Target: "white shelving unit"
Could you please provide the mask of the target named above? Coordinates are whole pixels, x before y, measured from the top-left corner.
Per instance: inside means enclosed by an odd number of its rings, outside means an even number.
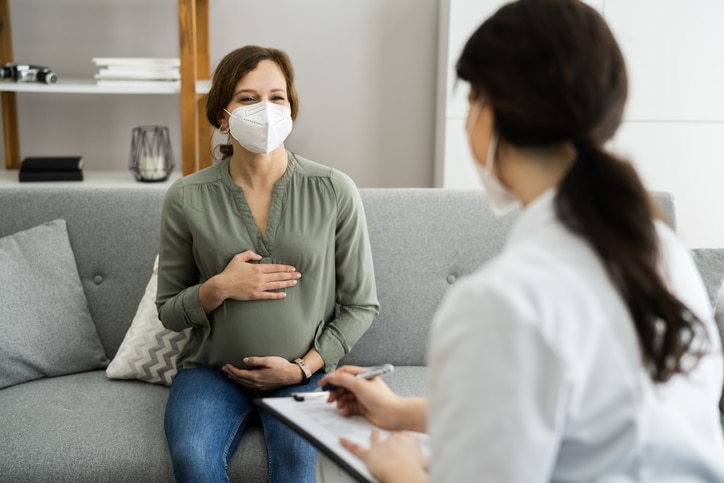
[[[211,134],[203,107],[210,77],[210,68],[208,30],[208,0],[177,0],[178,10],[178,36],[181,80],[108,84],[104,83],[100,85],[93,79],[59,79],[57,84],[19,83],[0,79],[0,102],[2,106],[2,120],[6,170],[12,172],[2,176],[12,178],[15,170],[19,169],[21,157],[16,94],[80,94],[178,95],[180,99],[181,108],[182,174],[189,174],[209,165],[211,161],[200,154],[210,141]],[[0,0],[0,64],[14,62],[9,0]]]

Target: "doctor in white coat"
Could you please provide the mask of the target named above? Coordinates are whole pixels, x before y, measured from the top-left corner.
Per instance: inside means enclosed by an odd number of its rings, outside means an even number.
[[[426,431],[430,434],[431,456],[428,462],[409,433],[395,431],[387,438],[374,434],[370,448],[344,441],[380,481],[493,482],[724,482],[724,445],[718,407],[724,375],[721,344],[705,289],[689,253],[658,214],[632,165],[603,149],[620,124],[627,93],[627,79],[623,57],[606,23],[596,11],[578,0],[521,0],[502,7],[471,36],[456,66],[459,77],[470,84],[467,135],[491,205],[499,213],[519,205],[523,207],[500,255],[450,289],[433,322],[429,345],[429,386],[426,400],[397,397],[379,378],[369,381],[351,377],[362,369],[344,366],[320,380],[343,387],[329,395],[344,414],[361,414],[386,429]],[[318,465],[318,479],[325,479],[325,464]]]

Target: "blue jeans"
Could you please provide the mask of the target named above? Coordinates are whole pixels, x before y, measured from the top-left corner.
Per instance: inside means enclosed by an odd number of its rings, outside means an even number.
[[[228,482],[227,467],[244,431],[255,414],[259,415],[264,432],[268,457],[268,482],[315,482],[315,471],[316,449],[292,430],[271,415],[257,409],[252,400],[256,395],[228,378],[220,369],[204,368],[186,369],[180,368],[172,384],[165,412],[165,432],[173,463],[175,477],[178,482]],[[308,385],[297,385],[285,387],[265,393],[263,397],[277,397],[288,396],[293,392],[311,390],[316,387],[324,372],[318,370]]]

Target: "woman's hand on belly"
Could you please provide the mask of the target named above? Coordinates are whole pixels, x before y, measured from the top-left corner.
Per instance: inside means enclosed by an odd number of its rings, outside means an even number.
[[[286,297],[286,292],[276,292],[272,290],[286,289],[296,285],[301,275],[293,266],[281,264],[267,264],[249,263],[260,261],[262,257],[252,251],[248,250],[234,256],[221,273],[212,277],[201,285],[199,295],[204,310],[208,314],[214,310],[226,299],[240,300],[279,299]]]
[[[269,356],[265,357],[248,357],[244,359],[244,363],[254,368],[250,369],[241,369],[231,364],[226,364],[222,369],[227,373],[228,377],[248,389],[255,391],[267,391],[282,387],[300,383],[302,379],[302,374],[299,367],[294,363],[292,363],[281,357],[275,356]]]

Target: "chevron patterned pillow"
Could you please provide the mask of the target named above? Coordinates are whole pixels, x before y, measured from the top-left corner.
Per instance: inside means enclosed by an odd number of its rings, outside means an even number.
[[[170,331],[164,327],[158,318],[155,303],[157,284],[158,256],[153,265],[153,272],[133,320],[115,356],[106,369],[107,378],[124,379],[135,379],[151,383],[170,386],[172,380],[176,373],[176,359],[181,349],[188,339],[189,330],[178,332]]]

